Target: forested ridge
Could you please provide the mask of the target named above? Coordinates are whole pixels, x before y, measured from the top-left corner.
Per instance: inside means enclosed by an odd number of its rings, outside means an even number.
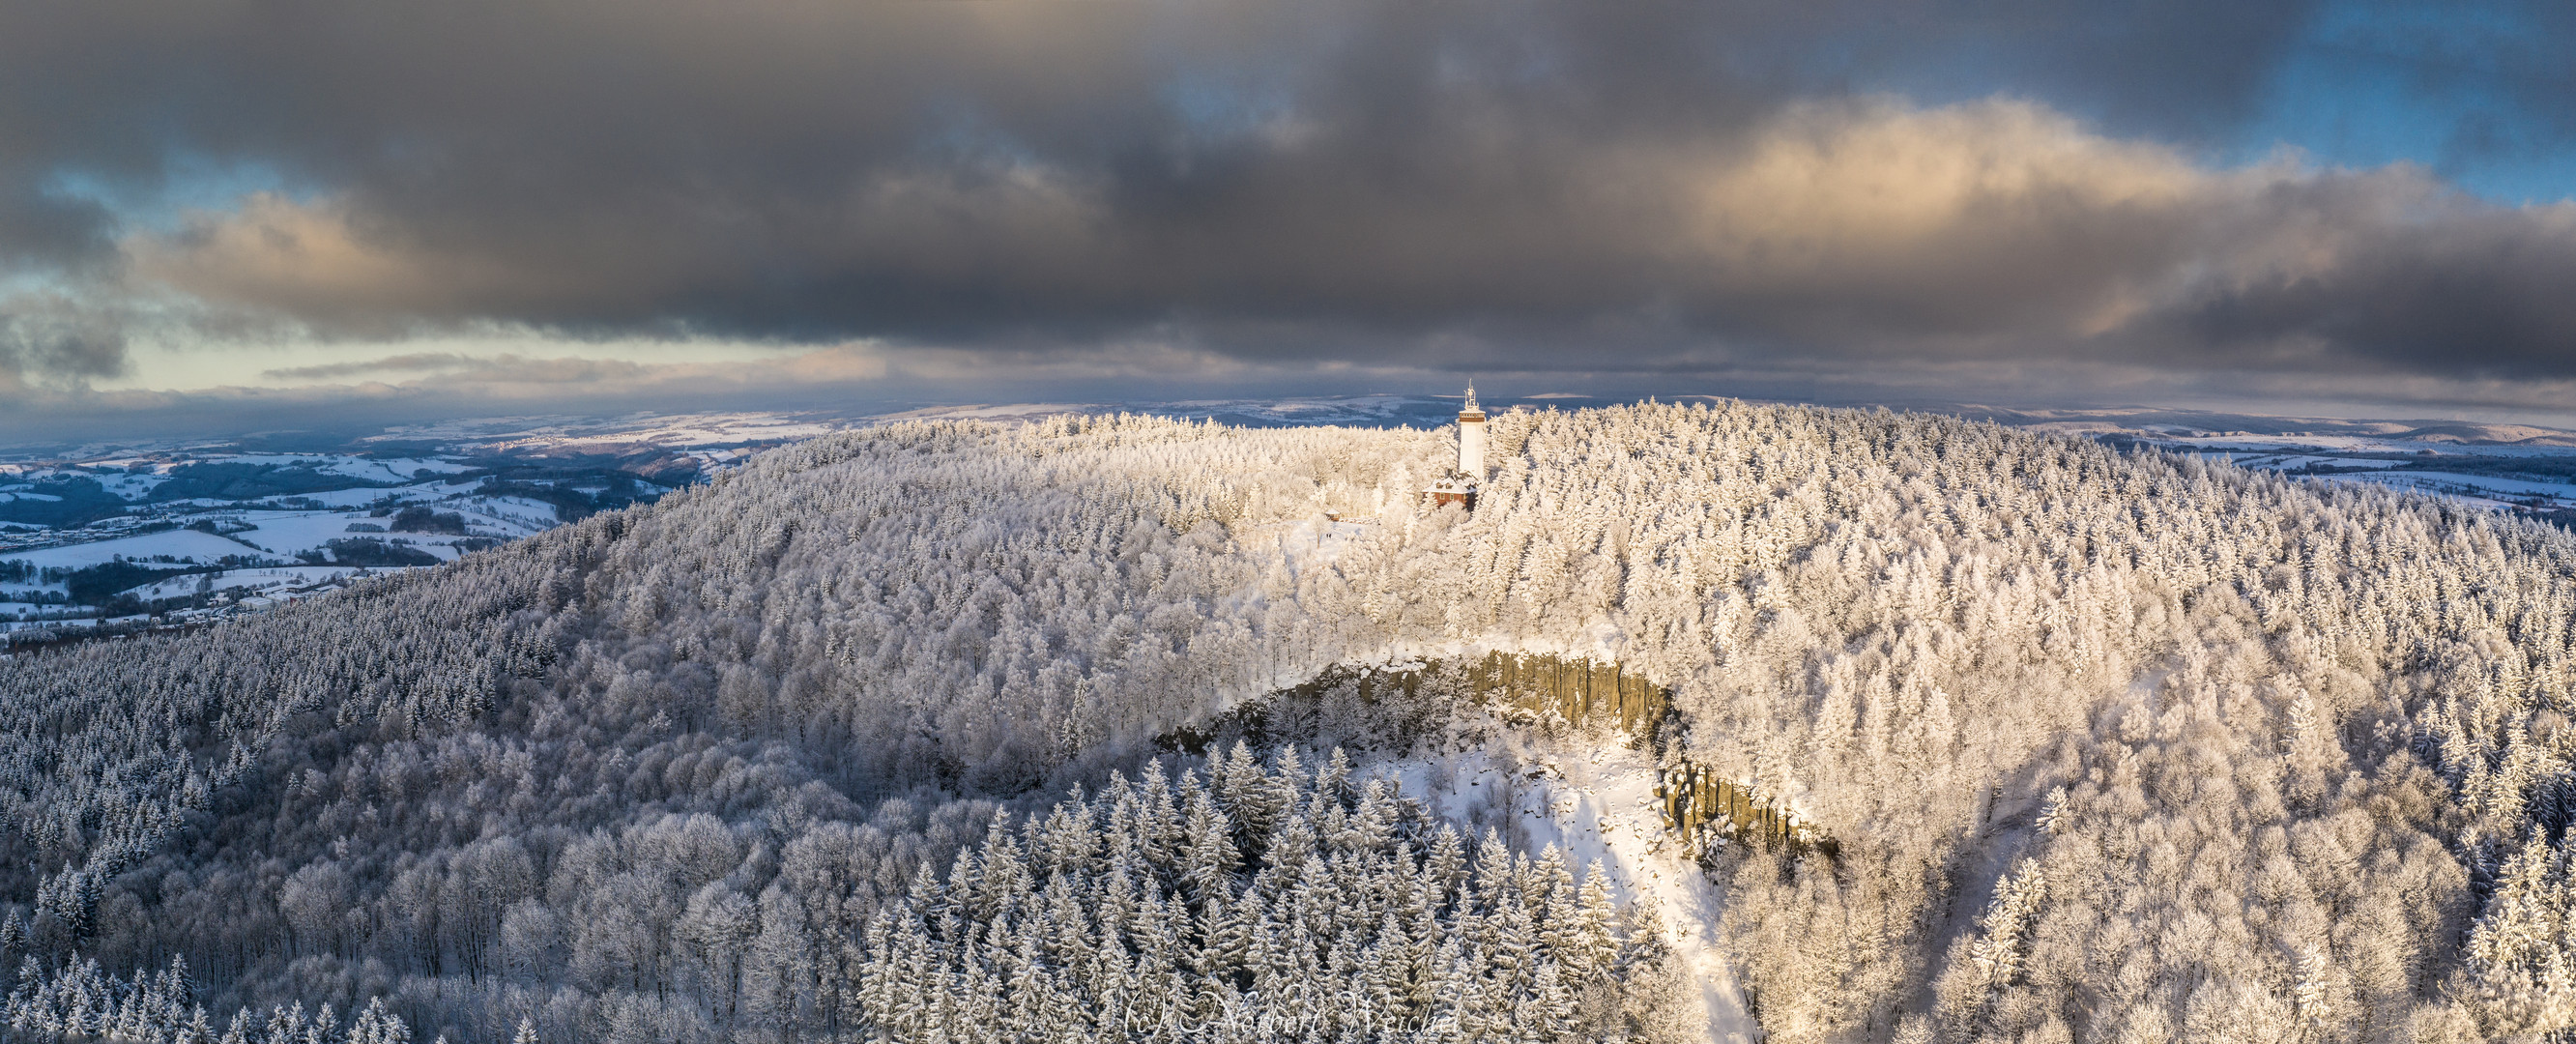
[[[1488,834],[1472,844],[1382,781],[1357,782],[1338,753],[1308,777],[1291,751],[1264,767],[1243,746],[1210,761],[1204,785],[1192,769],[1173,787],[1153,768],[1133,788],[1121,776],[1095,801],[1076,794],[1014,836],[998,822],[981,846],[962,854],[945,878],[922,868],[905,898],[871,923],[857,988],[859,1018],[878,1035],[897,1042],[997,1039],[1405,1040],[1426,1042],[1687,1039],[1681,997],[1655,913],[1614,906],[1599,864],[1577,878],[1553,845],[1533,860]]]
[[[546,1040],[862,1040],[896,1032],[865,1000],[874,944],[939,902],[930,887],[990,849],[996,819],[1032,830],[1073,786],[1214,771],[1153,738],[1338,663],[1493,649],[1608,656],[1673,690],[1668,754],[1729,773],[1839,840],[1839,857],[1736,849],[1716,858],[1735,973],[1773,1040],[2530,1040],[2576,1028],[2568,929],[2574,543],[2560,530],[2377,490],[2330,486],[1935,417],[1721,403],[1498,415],[1489,478],[1472,515],[1416,501],[1452,451],[1444,432],[1237,429],[1134,417],[892,425],[775,450],[711,484],[428,570],[188,636],[89,645],[0,663],[0,892],[24,930],[0,933],[0,957],[36,962],[33,984],[151,980],[180,959],[193,1008],[378,1010],[430,1038],[508,1040],[524,1020]],[[1313,537],[1323,511],[1375,517],[1326,553]],[[1193,1008],[1172,1032],[1216,1040],[1223,1005]]]

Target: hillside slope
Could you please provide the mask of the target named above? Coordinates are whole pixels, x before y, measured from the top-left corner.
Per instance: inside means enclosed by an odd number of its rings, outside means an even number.
[[[1445,436],[1402,431],[1249,430],[1131,418],[904,425],[832,436],[767,454],[711,486],[210,633],[0,663],[0,892],[33,918],[22,952],[151,970],[182,954],[217,1007],[385,998],[415,1024],[495,1040],[528,1015],[554,1039],[824,1039],[839,1031],[874,914],[1011,809],[1136,765],[1155,735],[1337,663],[1490,648],[1608,656],[1675,689],[1671,750],[1747,781],[1841,841],[1839,858],[1725,855],[1726,933],[1746,1002],[1775,1040],[2177,1039],[2223,1027],[2311,1040],[2477,1039],[2565,1025],[2567,884],[2569,621],[2576,550],[2560,532],[2381,491],[2330,487],[1938,418],[1721,404],[1502,415],[1477,512],[1425,511],[1412,496],[1448,454]],[[1328,511],[1368,517],[1327,560],[1301,551],[1296,527]]]

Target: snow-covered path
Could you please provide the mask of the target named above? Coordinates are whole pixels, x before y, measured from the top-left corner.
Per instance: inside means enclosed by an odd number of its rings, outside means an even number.
[[[1409,759],[1395,767],[1407,795],[1431,802],[1443,816],[1464,824],[1472,808],[1505,803],[1533,850],[1554,843],[1577,869],[1598,861],[1609,874],[1621,901],[1657,903],[1674,954],[1697,982],[1712,1042],[1754,1044],[1761,1032],[1745,1010],[1719,939],[1720,894],[1715,886],[1664,829],[1651,804],[1657,774],[1650,757],[1614,743],[1590,750],[1537,757],[1518,768],[1488,752],[1478,751],[1429,760]]]

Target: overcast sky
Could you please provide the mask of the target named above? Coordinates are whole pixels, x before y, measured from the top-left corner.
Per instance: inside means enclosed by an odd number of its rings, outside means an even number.
[[[1527,2],[1523,0],[732,0],[149,0],[0,0],[0,411],[15,419],[291,416],[298,411],[518,412],[609,403],[733,405],[879,397],[1163,396],[1444,390],[1470,372],[1498,390],[2227,406],[2568,421],[2576,387],[2576,20],[2561,4]]]

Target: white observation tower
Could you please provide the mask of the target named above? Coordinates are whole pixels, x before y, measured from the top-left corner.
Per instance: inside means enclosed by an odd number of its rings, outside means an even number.
[[[1457,418],[1459,457],[1455,471],[1436,480],[1428,491],[1434,507],[1454,503],[1469,511],[1474,509],[1478,488],[1485,474],[1484,453],[1487,443],[1486,420],[1470,381],[1461,411]]]
[[[1468,385],[1463,406],[1458,418],[1459,463],[1458,470],[1465,475],[1471,485],[1479,482],[1484,475],[1484,453],[1487,443],[1486,418],[1478,403],[1471,381]]]

